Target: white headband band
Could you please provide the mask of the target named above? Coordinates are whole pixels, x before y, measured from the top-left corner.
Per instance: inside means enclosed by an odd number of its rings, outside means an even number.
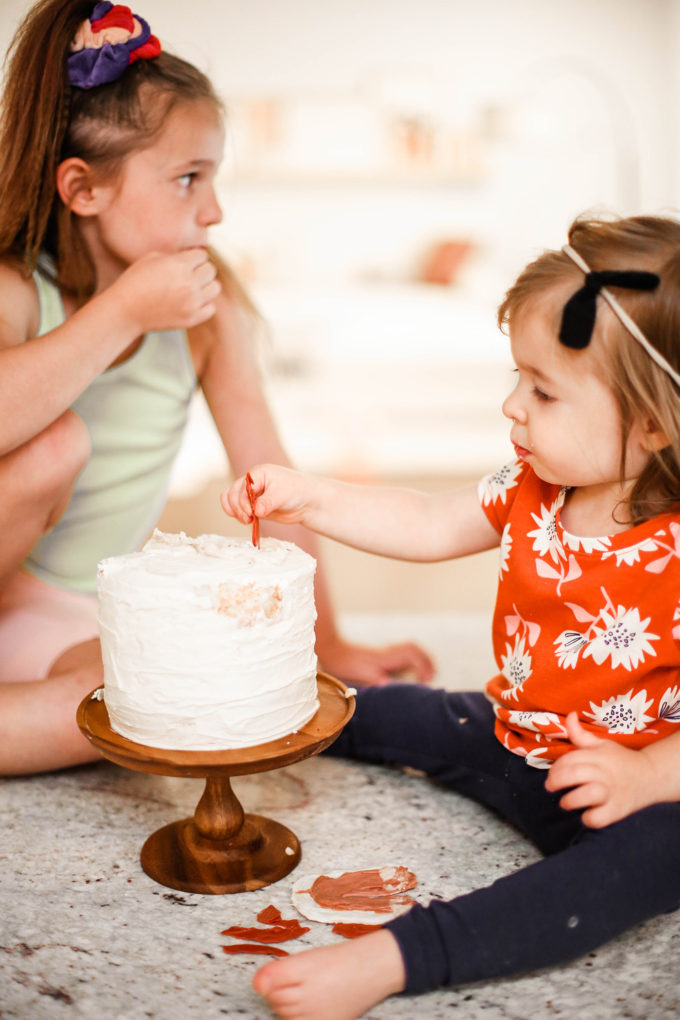
[[[680,387],[680,375],[651,343],[609,290],[603,287],[599,292],[614,313],[627,330],[645,350],[658,366]],[[563,246],[562,251],[586,274],[590,273],[591,269],[582,257],[574,248],[567,244]]]

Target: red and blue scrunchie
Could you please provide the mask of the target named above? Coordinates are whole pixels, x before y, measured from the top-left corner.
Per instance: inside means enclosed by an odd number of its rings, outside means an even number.
[[[161,51],[160,41],[151,33],[148,23],[125,6],[104,1],[96,4],[89,19],[82,22],[71,45],[71,53],[67,60],[69,79],[72,86],[83,89],[88,89],[115,81],[120,78],[128,66],[137,59],[155,58]]]

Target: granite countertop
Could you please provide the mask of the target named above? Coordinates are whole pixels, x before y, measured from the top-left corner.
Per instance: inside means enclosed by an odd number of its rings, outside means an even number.
[[[269,957],[225,956],[222,946],[233,941],[219,933],[229,925],[256,925],[256,914],[271,903],[286,917],[298,916],[291,904],[291,886],[299,875],[401,863],[417,874],[415,898],[424,903],[471,890],[537,858],[537,852],[511,828],[483,808],[414,775],[320,756],[276,771],[232,779],[233,787],[245,810],[272,817],[291,828],[302,844],[302,862],[288,877],[259,891],[215,896],[180,892],[157,884],[142,871],[139,858],[144,839],[163,825],[192,814],[203,790],[203,780],[165,777],[136,772],[105,762],[56,773],[0,781],[0,928],[0,1020],[54,1020],[73,1017],[125,1020],[239,1017],[249,1020],[267,1020],[273,1014],[250,986],[254,973]],[[510,980],[478,984],[416,998],[395,996],[366,1015],[373,1020],[422,1017],[503,1018],[642,1018],[650,1020],[680,1016],[680,995],[673,965],[680,931],[672,915],[654,920],[571,965]],[[307,921],[311,931],[283,946],[291,952],[340,940],[327,925]],[[474,637],[474,630],[464,623],[456,642]]]

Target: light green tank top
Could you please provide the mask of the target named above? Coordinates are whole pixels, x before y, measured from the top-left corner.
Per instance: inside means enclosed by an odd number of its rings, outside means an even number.
[[[90,460],[77,478],[69,505],[59,523],[34,546],[23,568],[48,583],[69,590],[95,594],[97,563],[105,557],[137,550],[155,524],[165,502],[172,464],[180,446],[191,398],[198,384],[184,330],[148,333],[133,357],[99,375],[71,406],[89,430],[92,447]],[[34,275],[40,303],[40,335],[47,333],[65,321],[59,289],[38,271]]]

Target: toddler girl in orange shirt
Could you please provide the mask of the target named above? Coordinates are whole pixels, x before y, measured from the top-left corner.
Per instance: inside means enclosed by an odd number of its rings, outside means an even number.
[[[680,906],[680,392],[680,223],[665,218],[637,217],[610,222],[580,219],[572,225],[566,247],[541,255],[522,272],[499,308],[499,325],[508,325],[517,383],[503,405],[517,459],[474,487],[429,496],[415,491],[353,486],[268,465],[252,468],[257,517],[304,525],[331,538],[386,556],[425,561],[450,559],[498,546],[501,560],[492,638],[498,670],[483,692],[461,693],[399,685],[359,692],[356,714],[330,752],[377,763],[412,767],[501,813],[540,848],[545,858],[468,895],[413,908],[375,934],[268,964],[256,974],[255,985],[282,1018],[351,1020],[388,995],[510,975],[575,959],[648,917]],[[243,479],[222,496],[225,510],[247,524],[252,517]]]

